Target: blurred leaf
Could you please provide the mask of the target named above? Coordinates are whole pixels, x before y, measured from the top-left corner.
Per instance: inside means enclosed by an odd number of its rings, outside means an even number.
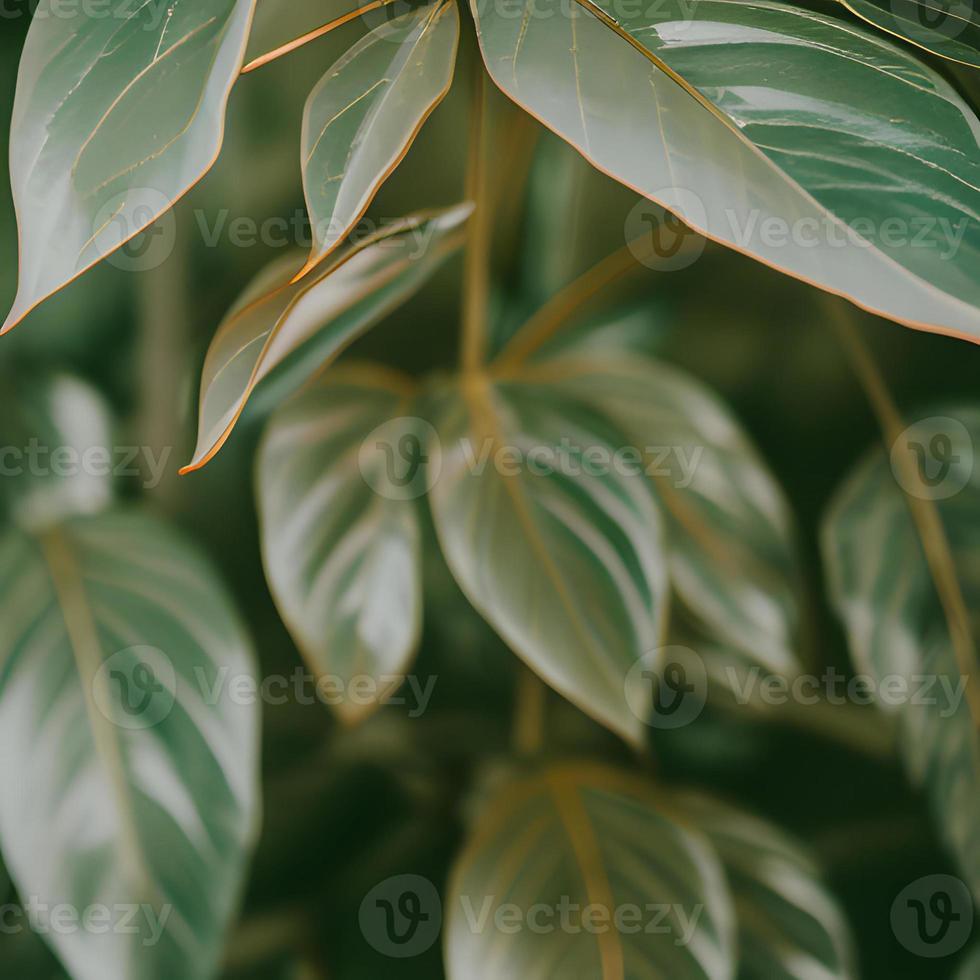
[[[980,166],[976,154],[977,119],[949,84],[900,48],[844,22],[796,6],[742,1],[688,5],[676,0],[648,8],[616,9],[620,20],[592,1],[543,0],[527,18],[510,17],[500,6],[472,1],[487,69],[504,92],[574,146],[599,169],[673,211],[696,231],[899,322],[977,339],[980,335],[980,285],[972,272],[980,261],[980,226],[972,217],[980,207]],[[687,232],[640,213],[629,240],[649,232],[655,255],[668,259]],[[893,234],[896,221],[905,234]]]
[[[617,770],[587,763],[568,763],[518,781],[495,794],[477,820],[471,839],[455,864],[449,884],[445,946],[448,980],[577,977],[669,977],[673,980],[734,978],[735,955],[731,898],[720,866],[704,838],[689,832],[660,810],[653,788]]]
[[[848,9],[874,26],[941,57],[980,68],[980,22],[973,4],[965,0],[955,0],[938,4],[928,3],[923,0],[842,0]]]
[[[225,106],[242,62],[255,0],[196,0],[191,4],[134,3],[129,0],[109,0],[96,15],[79,5],[66,11],[58,0],[40,0],[22,55],[11,132],[11,176],[21,235],[19,291],[2,330],[10,330],[36,305],[147,227],[200,179],[217,158],[223,135]]]
[[[847,923],[837,903],[822,883],[819,871],[802,847],[773,825],[719,801],[699,794],[685,793],[671,797],[666,809],[684,825],[691,824],[709,839],[723,865],[734,898],[739,950],[738,980],[800,980],[807,978],[850,980],[856,977],[853,944]]]
[[[980,947],[975,947],[962,963],[960,968],[956,975],[956,980],[978,980],[980,977]]]
[[[628,707],[626,685],[638,688],[646,682],[629,672],[642,654],[660,646],[666,622],[667,589],[659,513],[648,480],[620,472],[611,462],[625,439],[589,406],[557,391],[524,384],[489,384],[484,378],[462,379],[459,386],[443,394],[435,408],[440,447],[430,452],[435,469],[431,500],[434,519],[446,559],[464,593],[507,643],[544,680],[594,718],[633,743],[643,742],[644,721]],[[607,465],[592,465],[591,454],[602,456]]]
[[[344,348],[420,288],[462,241],[461,227],[471,210],[468,204],[450,209],[406,217],[355,243],[325,265],[321,271],[293,284],[298,265],[294,258],[278,261],[261,273],[242,296],[219,327],[209,349],[202,374],[198,441],[192,461],[182,472],[199,469],[213,457],[228,438],[256,386],[276,371],[294,386],[336,358]]]
[[[378,691],[363,703],[345,698],[336,705],[340,717],[356,722],[378,707],[408,669],[421,633],[422,597],[420,532],[414,500],[397,498],[399,485],[391,484],[391,496],[376,491],[389,477],[379,474],[380,483],[370,482],[364,466],[383,467],[387,459],[366,441],[383,425],[378,435],[393,454],[403,439],[420,440],[406,414],[413,398],[411,380],[371,364],[335,368],[283,406],[271,420],[258,455],[256,479],[264,561],[271,589],[287,626],[316,674],[341,677],[346,691],[353,692],[352,681],[367,676],[376,681]]]
[[[922,450],[921,483],[911,487],[921,507],[935,509],[952,564],[943,568],[938,583],[928,563],[906,494],[883,451],[872,451],[845,480],[827,514],[822,537],[831,599],[844,624],[856,667],[875,681],[878,707],[898,717],[902,753],[913,781],[926,789],[942,832],[976,895],[980,897],[980,754],[976,686],[976,627],[980,604],[980,477],[973,463],[973,447],[980,444],[980,408],[946,409],[908,429],[890,457],[897,467],[900,453]],[[957,590],[968,620],[965,636],[951,617],[947,603],[951,590]],[[937,436],[949,439],[949,454],[932,459],[928,453],[937,451]],[[962,663],[955,646],[959,639],[969,652],[970,664]],[[933,464],[942,460],[937,484],[930,485]]]
[[[514,369],[517,376],[540,385],[542,393],[557,392],[562,399],[578,399],[603,413],[626,435],[626,442],[639,456],[637,471],[648,475],[667,522],[671,586],[704,630],[747,660],[775,673],[792,674],[798,669],[797,636],[801,577],[789,508],[782,492],[733,414],[713,393],[682,371],[612,344],[601,350],[601,333],[590,342],[568,344],[545,363]]]
[[[208,978],[218,963],[225,929],[236,904],[257,822],[258,713],[254,702],[235,702],[224,687],[253,676],[252,658],[241,625],[209,566],[165,525],[136,513],[118,512],[73,520],[36,538],[9,530],[0,543],[5,643],[0,655],[0,740],[4,746],[0,830],[7,864],[20,892],[52,907],[63,902],[80,916],[97,905],[109,909],[110,929],[54,930],[47,936],[76,980],[173,977]],[[130,903],[131,920],[118,921]]]
[[[39,376],[6,378],[0,397],[0,476],[3,498],[15,521],[25,527],[42,527],[73,514],[95,513],[107,506],[112,498],[112,475],[122,458],[114,454],[113,423],[110,408],[98,391],[76,378],[60,372]]]
[[[312,268],[342,241],[366,210],[379,188],[402,160],[427,119],[447,93],[452,82],[459,36],[459,17],[456,1],[422,7],[380,26],[361,39],[332,66],[310,94],[304,111],[302,146],[304,187],[314,238],[313,250],[306,268]]]

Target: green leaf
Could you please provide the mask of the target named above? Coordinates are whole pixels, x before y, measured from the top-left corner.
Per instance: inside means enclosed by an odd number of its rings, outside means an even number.
[[[146,228],[201,178],[217,159],[223,136],[225,106],[242,62],[255,0],[176,0],[168,4],[110,0],[90,15],[78,4],[67,10],[56,0],[42,0],[33,18],[21,60],[11,133],[11,176],[20,234],[19,291],[2,331],[10,330],[39,303]]]
[[[110,407],[96,390],[83,381],[62,372],[36,376],[4,377],[0,398],[0,493],[14,521],[24,526],[41,527],[73,514],[94,513],[106,507],[112,498],[112,473],[121,460],[113,457],[113,422]]]
[[[705,839],[671,820],[658,806],[656,795],[646,783],[613,769],[590,763],[567,763],[504,786],[487,803],[451,874],[447,900],[445,951],[448,980],[492,980],[516,977],[545,980],[560,976],[595,977],[669,977],[673,980],[721,980],[734,977],[733,921],[730,896],[720,867]]]
[[[875,450],[846,479],[829,510],[822,533],[830,596],[845,626],[853,658],[859,671],[875,680],[879,707],[898,719],[901,749],[910,777],[927,791],[942,833],[976,896],[980,896],[980,720],[977,710],[976,673],[976,626],[980,600],[977,554],[980,547],[980,480],[973,465],[973,447],[980,444],[980,408],[967,407],[945,410],[914,425],[893,452],[892,460],[917,446],[927,453],[938,433],[950,439],[950,467],[937,487],[961,488],[946,499],[926,499],[936,492],[924,482],[908,501],[883,451]],[[910,500],[916,507],[935,508],[950,559],[941,572],[942,598],[910,509]],[[968,623],[962,633],[951,610],[962,601]],[[963,651],[954,646],[960,634]]]
[[[800,668],[797,650],[801,577],[790,510],[776,482],[733,414],[714,394],[686,373],[633,351],[602,350],[585,336],[579,344],[566,346],[561,333],[540,354],[545,361],[518,369],[518,375],[566,398],[580,399],[612,420],[641,457],[640,470],[649,478],[667,525],[666,555],[672,588],[702,630],[745,661],[779,674],[792,675]]]
[[[356,722],[379,706],[408,669],[420,639],[422,608],[420,529],[414,500],[399,497],[395,484],[388,495],[370,491],[375,484],[365,466],[385,466],[386,459],[367,442],[378,427],[386,427],[374,437],[393,447],[415,434],[407,414],[413,398],[411,380],[371,364],[333,368],[317,383],[286,403],[272,418],[258,453],[256,478],[263,556],[270,587],[286,625],[316,674],[340,678],[344,691],[355,693],[355,685],[370,677],[377,688],[338,702],[338,714],[346,721]]]
[[[980,977],[980,947],[975,947],[962,963],[956,975],[956,980],[978,980]]]
[[[422,7],[380,26],[361,39],[332,66],[311,93],[304,111],[302,143],[304,189],[314,237],[313,251],[306,268],[312,268],[334,249],[359,221],[382,184],[402,160],[427,119],[448,92],[452,82],[459,36],[459,15],[455,0]]]
[[[954,0],[948,3],[934,4],[919,0],[841,0],[849,10],[875,26],[910,43],[941,57],[975,67],[980,67],[980,20],[973,4],[967,0]]]
[[[612,458],[627,441],[592,408],[559,392],[519,383],[490,384],[485,378],[465,378],[433,404],[440,446],[432,451],[431,504],[442,549],[461,589],[511,648],[548,683],[596,719],[635,744],[644,740],[644,720],[627,706],[649,698],[640,689],[645,682],[630,670],[643,654],[661,647],[666,624],[667,586],[660,517],[648,480],[619,470]],[[627,686],[640,701],[627,700]]]
[[[117,929],[54,930],[47,937],[75,980],[174,977],[205,980],[217,967],[226,926],[237,902],[258,815],[258,711],[255,704],[220,695],[224,685],[254,677],[252,656],[239,620],[209,566],[164,524],[135,512],[124,511],[75,519],[36,538],[11,530],[0,541],[4,634],[0,655],[0,739],[4,745],[0,829],[6,861],[20,893],[52,906],[65,902],[80,916],[93,907],[107,906]],[[123,906],[137,905],[130,921],[119,921]]]
[[[508,17],[499,5],[472,0],[487,69],[503,91],[583,153],[599,169],[677,213],[689,225],[709,237],[898,322],[977,340],[980,336],[980,283],[973,272],[980,263],[980,165],[976,117],[947,82],[897,46],[841,21],[801,8],[760,0],[706,0],[693,6],[678,0],[622,14],[620,22],[591,1],[542,0],[526,18]],[[669,252],[677,230],[661,225],[650,230],[653,248]]]
[[[797,980],[817,976],[825,980],[851,980],[856,977],[856,961],[849,927],[835,899],[824,886],[819,871],[802,846],[773,825],[722,802],[694,793],[673,795],[665,805],[667,812],[686,826],[691,824],[710,841],[723,866],[734,900],[738,939],[740,980]]]
[[[206,464],[226,441],[257,385],[274,373],[287,376],[293,386],[336,358],[348,345],[419,289],[463,240],[462,226],[472,209],[468,204],[439,212],[421,213],[398,221],[353,244],[314,275],[293,283],[299,263],[293,258],[281,260],[260,273],[219,326],[207,354],[202,375],[198,440],[193,461],[180,472],[190,472]]]

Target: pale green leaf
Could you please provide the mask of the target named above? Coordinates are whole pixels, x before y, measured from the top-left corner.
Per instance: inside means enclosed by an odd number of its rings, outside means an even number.
[[[860,306],[909,325],[980,339],[980,285],[974,272],[980,262],[980,123],[947,81],[886,39],[817,12],[765,0],[710,0],[627,6],[542,0],[516,18],[499,5],[472,1],[485,60],[493,79],[510,96],[583,153],[599,169],[672,210],[696,230],[794,276],[851,299]],[[651,228],[652,245],[664,248],[660,228]]]
[[[436,402],[434,421],[441,445],[429,455],[437,473],[430,496],[438,536],[449,565],[466,596],[515,652],[548,683],[592,716],[635,744],[643,741],[644,720],[628,706],[626,688],[635,684],[639,701],[650,695],[638,692],[644,680],[629,669],[644,655],[661,646],[666,623],[667,582],[660,517],[649,482],[643,476],[621,473],[612,459],[625,440],[606,419],[578,399],[521,382],[493,385],[482,379],[465,379]]]
[[[671,796],[666,805],[667,812],[707,837],[722,863],[734,899],[739,951],[738,980],[853,980],[856,976],[856,960],[849,928],[834,896],[828,891],[815,864],[802,846],[772,824],[721,802],[699,794],[687,793]]]
[[[356,242],[309,277],[293,283],[299,264],[295,258],[283,259],[263,271],[249,287],[219,327],[209,349],[202,374],[198,440],[192,462],[181,471],[186,472],[202,467],[225,443],[256,386],[275,371],[286,373],[295,385],[334,359],[354,340],[420,288],[462,241],[462,226],[471,210],[469,204],[437,213],[421,213],[392,223],[378,232]]]
[[[950,435],[949,473],[939,472],[962,489],[945,499],[922,499],[918,505],[937,509],[953,566],[942,574],[958,588],[969,620],[970,665],[962,664],[954,647],[950,624],[905,495],[883,451],[877,449],[856,468],[841,487],[828,514],[823,531],[823,544],[831,599],[845,625],[852,654],[859,671],[875,679],[879,707],[898,718],[901,749],[911,778],[927,791],[941,831],[976,896],[980,896],[980,720],[976,713],[976,642],[980,608],[980,475],[973,463],[973,447],[980,444],[980,411],[975,406],[942,410],[913,429],[902,452],[920,445],[927,454],[937,432]]]
[[[222,696],[223,686],[254,677],[252,656],[239,620],[209,565],[164,524],[132,511],[74,519],[37,537],[10,530],[0,540],[0,590],[4,627],[0,658],[0,741],[3,745],[0,831],[6,862],[20,893],[52,906],[64,903],[81,915],[94,906],[108,906],[119,929],[53,930],[47,937],[75,980],[153,980],[161,977],[208,978],[218,965],[226,927],[237,903],[258,817],[258,710],[255,703]],[[138,905],[129,921],[119,922],[119,906]]]
[[[344,720],[357,721],[376,708],[397,687],[415,653],[421,630],[421,544],[416,502],[374,492],[363,469],[366,455],[374,465],[384,465],[384,456],[363,452],[373,431],[389,422],[382,434],[394,447],[412,432],[409,411],[413,392],[407,379],[372,365],[336,367],[280,408],[270,422],[258,454],[256,479],[264,564],[275,601],[298,646],[318,676],[330,675],[348,693],[335,707]]]
[[[452,870],[446,905],[445,950],[448,980],[551,980],[556,977],[651,978],[668,977],[672,980],[724,980],[735,976],[732,902],[719,862],[703,837],[675,822],[658,807],[657,794],[640,780],[606,767],[585,763],[566,763],[508,785],[495,793],[479,816],[470,839]]]
[[[11,132],[11,177],[20,233],[19,291],[2,330],[9,330],[39,303],[143,230],[195,184],[216,160],[222,141],[226,103],[242,62],[256,0],[173,0],[169,4],[108,0],[95,12],[80,4],[66,6],[57,0],[41,0],[33,19],[21,59]]]
[[[315,242],[308,267],[312,267],[334,249],[357,223],[382,184],[402,160],[426,120],[450,89],[459,37],[459,15],[455,0],[425,6],[381,25],[361,39],[331,67],[309,96],[303,118],[302,151],[304,189]]]

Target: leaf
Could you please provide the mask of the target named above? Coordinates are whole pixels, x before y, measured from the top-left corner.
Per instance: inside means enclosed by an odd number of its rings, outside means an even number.
[[[672,980],[717,979],[734,977],[734,952],[731,900],[718,862],[703,838],[674,822],[658,808],[655,793],[639,780],[600,765],[574,763],[554,767],[505,787],[492,797],[452,871],[447,900],[445,950],[448,980],[490,980],[519,977],[534,980],[564,976],[613,978],[668,977]]]
[[[486,67],[503,91],[579,150],[598,169],[675,212],[695,231],[906,325],[980,339],[980,285],[973,271],[980,261],[980,167],[977,118],[944,80],[898,47],[852,26],[806,9],[762,0],[710,0],[692,5],[678,0],[621,11],[619,23],[591,0],[566,5],[557,0],[542,0],[523,18],[505,16],[498,5],[473,2]],[[679,232],[651,218],[651,246],[664,257],[680,243]]]
[[[943,836],[956,857],[975,895],[980,896],[980,752],[976,703],[976,626],[980,603],[977,552],[980,547],[980,481],[973,466],[973,445],[980,445],[980,409],[965,406],[944,411],[911,427],[894,453],[935,446],[935,435],[945,433],[950,441],[949,489],[961,488],[947,499],[919,501],[937,510],[953,565],[942,573],[944,593],[951,582],[959,591],[968,619],[969,664],[962,664],[954,646],[953,626],[927,560],[905,496],[883,452],[875,450],[844,481],[826,517],[822,538],[830,597],[843,622],[857,670],[874,678],[879,707],[898,719],[901,750],[911,778],[927,792]],[[925,496],[931,489],[922,483],[919,495]]]
[[[268,426],[257,459],[257,488],[263,555],[270,587],[287,627],[317,675],[335,677],[352,696],[338,701],[337,712],[344,721],[357,722],[380,705],[409,667],[420,639],[422,611],[420,530],[414,501],[393,496],[373,491],[365,465],[384,466],[385,456],[363,452],[373,434],[394,449],[413,434],[412,419],[406,419],[412,398],[411,380],[371,364],[334,368],[280,408]],[[355,684],[364,685],[369,677],[376,687],[355,697]]]
[[[733,414],[711,391],[681,371],[631,350],[601,349],[586,336],[576,344],[567,344],[561,333],[541,353],[542,362],[515,369],[515,374],[563,397],[579,399],[605,415],[621,430],[638,457],[637,471],[648,477],[668,526],[666,547],[671,586],[701,628],[743,659],[778,674],[793,675],[800,667],[797,653],[801,575],[789,508],[779,487]]]
[[[933,3],[919,0],[841,0],[848,9],[868,22],[885,31],[938,56],[980,68],[980,21],[972,3],[967,0],[953,0],[949,2]]]
[[[825,980],[850,980],[857,977],[852,936],[837,902],[824,885],[818,870],[802,846],[772,824],[699,793],[684,793],[672,797],[665,805],[668,813],[686,826],[691,824],[710,841],[724,868],[734,900],[738,935],[740,980],[795,980],[817,976]]]
[[[242,62],[256,0],[174,0],[170,4],[109,0],[90,16],[78,5],[66,11],[57,0],[42,0],[33,18],[21,60],[11,133],[11,177],[21,239],[18,293],[1,333],[11,329],[37,305],[150,225],[205,174],[216,160],[222,143],[226,103]]]
[[[440,444],[429,452],[435,471],[430,499],[441,548],[463,592],[506,642],[544,680],[586,712],[631,742],[643,743],[645,720],[631,710],[626,695],[648,685],[630,670],[642,655],[662,646],[667,596],[660,516],[647,480],[621,472],[612,461],[624,438],[589,406],[556,392],[518,383],[489,384],[486,378],[473,377],[442,395],[432,407]],[[649,701],[649,692],[638,691],[639,702]]]
[[[960,968],[956,974],[956,980],[977,980],[980,976],[980,947],[974,947],[962,962]]]
[[[54,931],[47,937],[75,980],[210,977],[219,962],[225,928],[237,902],[258,817],[258,714],[255,704],[221,696],[222,685],[254,678],[252,656],[240,623],[210,567],[165,525],[133,511],[74,519],[35,538],[14,529],[0,540],[0,593],[3,597],[4,642],[0,648],[0,738],[3,744],[0,834],[9,870],[21,894],[53,906],[63,902],[81,914],[105,905],[116,928]],[[133,914],[128,922],[118,922],[127,907]]]
[[[110,407],[96,389],[69,374],[57,372],[29,378],[5,376],[0,395],[0,491],[13,519],[22,526],[39,527],[52,524],[71,514],[94,513],[108,505],[112,496],[112,472],[118,467],[119,457],[114,458],[113,422]]]
[[[304,113],[302,143],[304,189],[314,237],[313,251],[303,273],[317,264],[338,245],[362,217],[381,185],[401,162],[427,119],[448,92],[452,82],[459,36],[459,14],[455,1],[422,7],[381,25],[357,42],[327,72],[309,96]]]
[[[293,281],[298,265],[295,259],[280,260],[260,274],[221,323],[208,351],[202,375],[198,441],[193,461],[180,472],[192,472],[207,463],[226,441],[256,387],[273,373],[288,374],[293,387],[338,356],[348,345],[419,289],[463,240],[462,226],[472,207],[465,205],[434,213],[420,213],[391,224],[353,244],[314,275],[297,283]]]

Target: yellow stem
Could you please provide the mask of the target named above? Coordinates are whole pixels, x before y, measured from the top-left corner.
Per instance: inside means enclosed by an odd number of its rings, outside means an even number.
[[[390,3],[395,0],[372,0],[372,2],[347,13],[251,61],[242,68],[241,74],[247,74],[272,62],[329,33],[335,29],[363,15]]]
[[[513,727],[513,746],[517,754],[524,756],[532,756],[540,750],[543,740],[547,693],[547,689],[543,682],[526,666],[520,665],[516,688]]]

